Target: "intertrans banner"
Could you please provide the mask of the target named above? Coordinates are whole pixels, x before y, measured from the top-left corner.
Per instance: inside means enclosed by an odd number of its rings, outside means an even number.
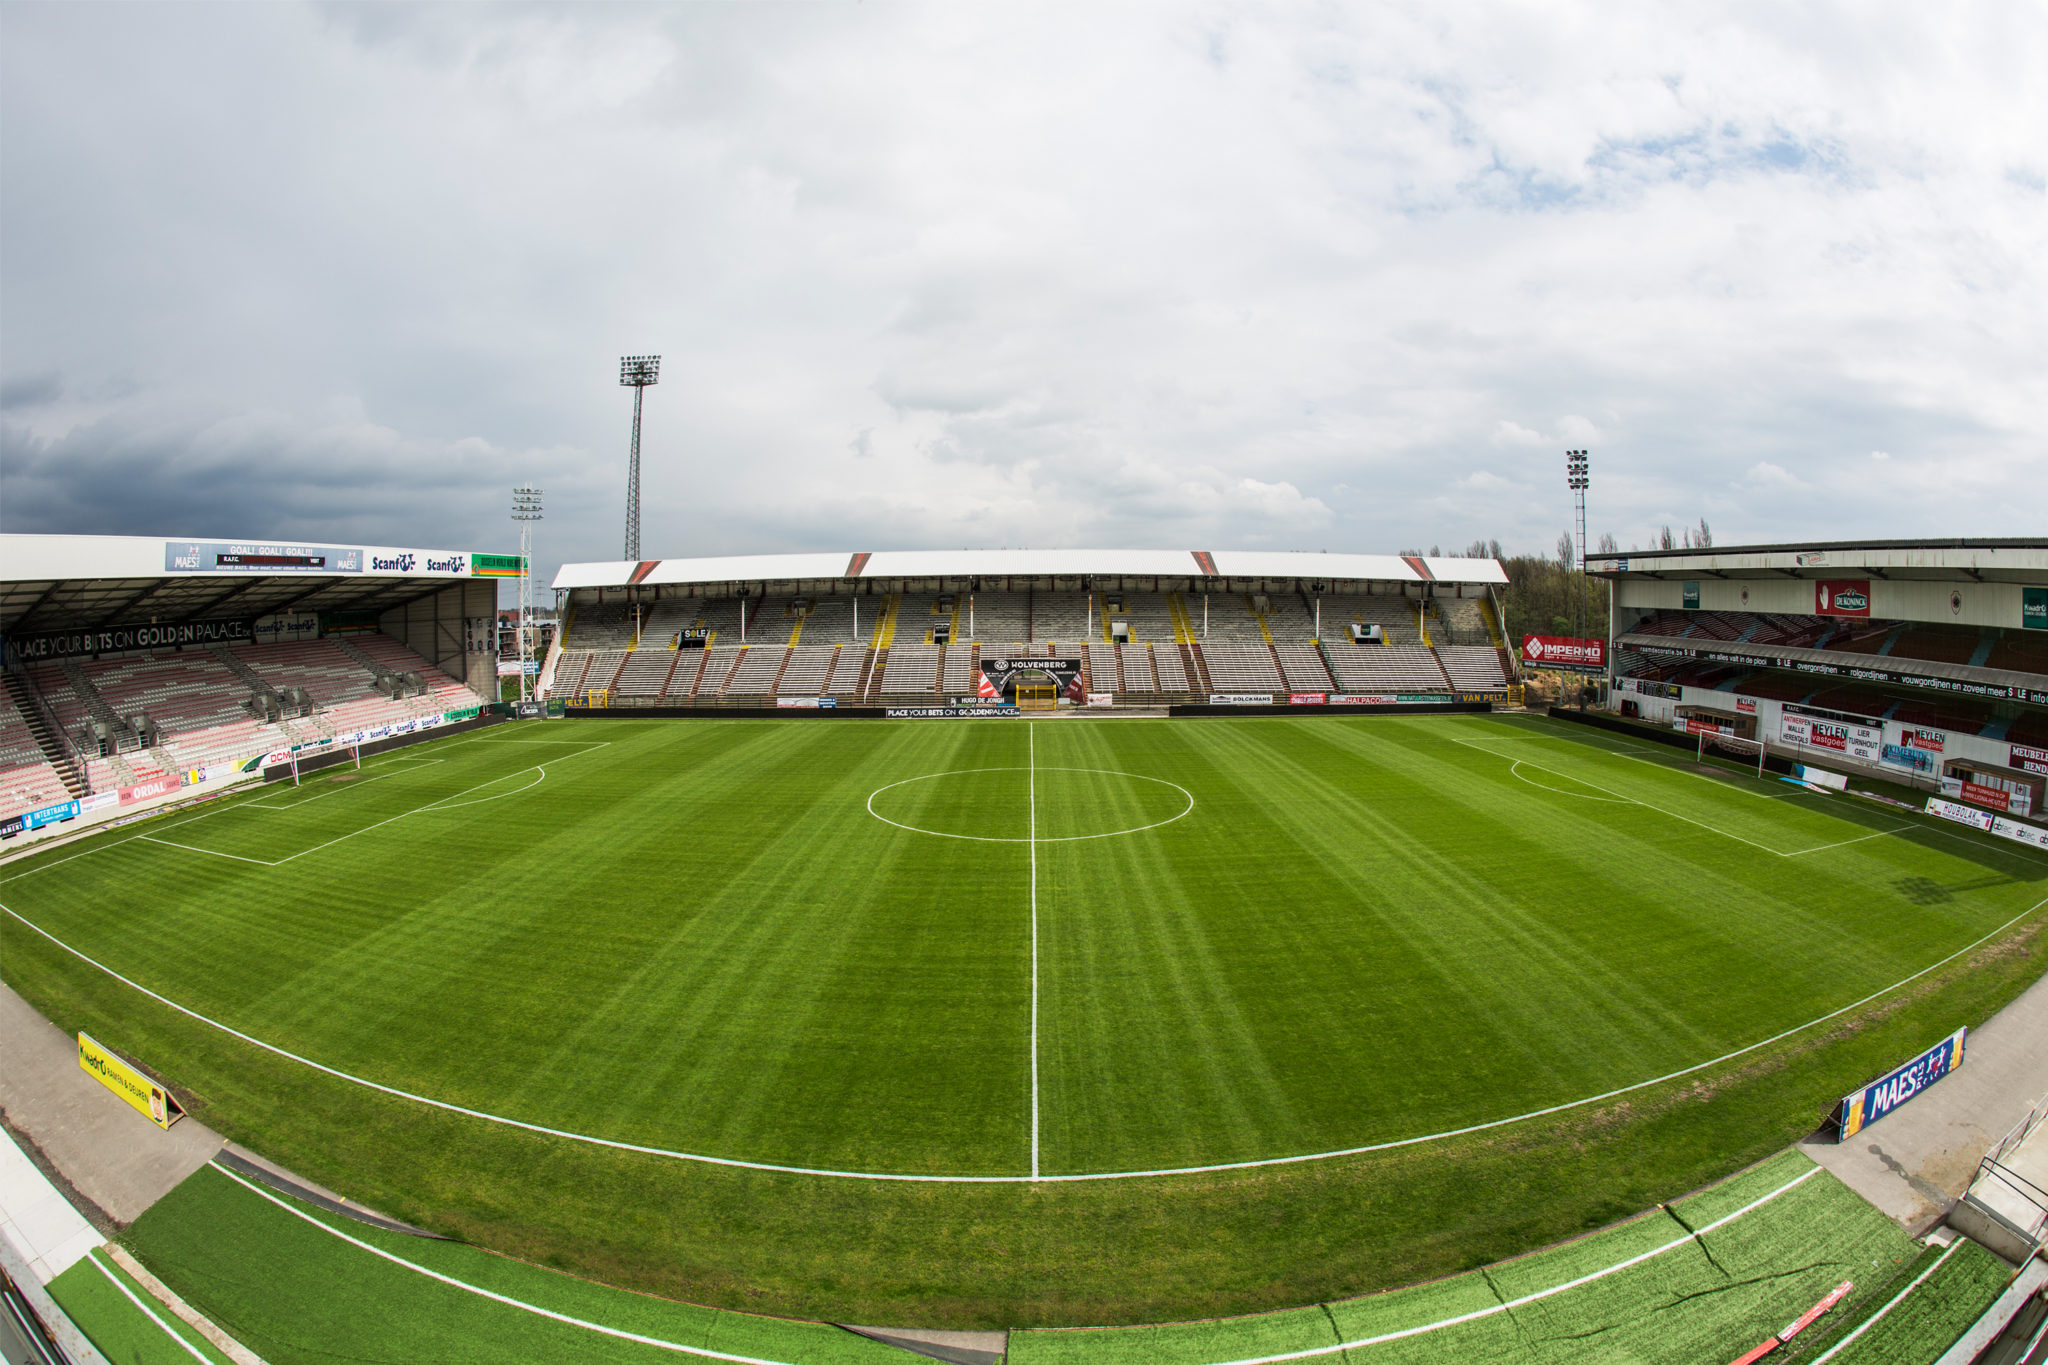
[[[1525,663],[1545,668],[1602,669],[1606,666],[1606,645],[1604,640],[1567,637],[1529,635],[1524,637],[1522,651]]]
[[[1838,1111],[1839,1140],[1845,1141],[1870,1124],[1882,1118],[1963,1063],[1967,1029],[1959,1028],[1954,1034],[1866,1087],[1843,1098]]]

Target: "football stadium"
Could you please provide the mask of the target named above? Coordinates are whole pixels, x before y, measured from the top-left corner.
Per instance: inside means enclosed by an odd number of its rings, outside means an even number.
[[[8,1224],[9,1306],[58,1360],[883,1362],[1664,1361],[2016,1362],[2039,1350],[2048,1149],[2035,1089],[2048,1010],[2048,541],[1954,540],[1679,549],[1588,557],[1584,587],[1612,603],[1604,637],[1510,636],[1516,582],[1496,558],[1221,550],[855,551],[565,564],[548,631],[498,629],[499,589],[529,570],[520,554],[346,544],[0,536],[0,963],[9,1057],[0,1085],[20,1169],[56,1201]],[[1562,668],[1582,705],[1537,701]]]

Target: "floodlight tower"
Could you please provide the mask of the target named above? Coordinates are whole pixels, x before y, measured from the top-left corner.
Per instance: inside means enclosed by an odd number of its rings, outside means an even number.
[[[533,524],[542,519],[543,489],[522,486],[514,489],[511,518],[520,525],[521,543],[521,562],[518,636],[520,668],[519,698],[523,703],[532,700],[528,664],[532,650],[531,620],[533,612],[532,559]]]
[[[1582,450],[1567,450],[1567,483],[1573,494],[1575,513],[1575,552],[1578,580],[1573,586],[1573,611],[1574,631],[1577,638],[1585,639],[1586,621],[1585,575],[1586,569],[1586,494],[1590,483],[1588,451]],[[1584,677],[1580,675],[1578,683],[1579,703],[1582,710],[1585,703]]]
[[[638,561],[640,557],[640,456],[642,405],[645,387],[658,384],[659,355],[621,357],[620,385],[634,387],[635,393],[629,460],[624,558],[629,561]]]

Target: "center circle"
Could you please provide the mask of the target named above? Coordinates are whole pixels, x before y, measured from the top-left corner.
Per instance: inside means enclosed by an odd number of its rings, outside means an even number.
[[[879,787],[867,798],[866,809],[873,818],[903,830],[938,837],[1000,843],[1060,843],[1130,835],[1172,824],[1194,811],[1195,799],[1187,789],[1164,779],[1121,771],[1039,765],[964,769],[922,775]]]

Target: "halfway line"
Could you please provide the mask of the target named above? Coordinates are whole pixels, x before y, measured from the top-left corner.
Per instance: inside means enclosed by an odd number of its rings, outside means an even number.
[[[1027,721],[1027,803],[1029,815],[1031,954],[1031,1096],[1030,1173],[1033,1180],[1039,1179],[1040,1165],[1038,1035],[1039,1028],[1038,917],[1036,875],[1035,762],[1035,723]]]

